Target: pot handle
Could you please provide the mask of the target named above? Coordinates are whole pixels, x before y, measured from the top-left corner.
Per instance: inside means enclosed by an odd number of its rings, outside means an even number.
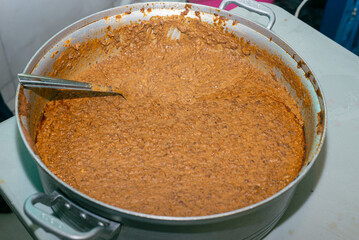
[[[253,0],[223,0],[220,5],[218,9],[224,10],[226,6],[233,3],[234,4],[238,6],[246,9],[252,12],[268,17],[269,21],[267,26],[265,27],[269,30],[271,30],[274,24],[276,19],[275,14],[272,9],[268,7]]]
[[[79,240],[88,239],[97,239],[100,237],[104,239],[110,239],[119,232],[121,224],[116,222],[113,222],[91,213],[75,204],[57,192],[55,191],[49,195],[42,193],[36,193],[32,195],[25,201],[24,208],[25,213],[34,223],[38,225],[46,231],[53,234],[62,239],[74,239]],[[50,207],[58,204],[66,211],[71,211],[71,216],[77,219],[81,219],[87,226],[85,231],[81,231],[77,230],[53,215],[46,212],[38,207],[34,205],[39,203],[48,207]]]

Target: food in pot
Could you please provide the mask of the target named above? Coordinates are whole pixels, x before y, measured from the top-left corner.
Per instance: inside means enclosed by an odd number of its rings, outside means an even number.
[[[37,130],[36,143],[41,158],[49,169],[63,181],[85,194],[102,202],[124,209],[149,214],[169,216],[201,216],[226,212],[245,207],[265,199],[281,190],[297,176],[302,166],[305,150],[303,119],[296,101],[273,72],[266,71],[253,65],[253,58],[265,57],[263,51],[257,50],[248,42],[224,31],[221,24],[215,26],[184,16],[154,17],[149,20],[122,26],[115,29],[110,28],[102,39],[91,39],[86,42],[74,44],[57,59],[52,76],[115,86],[123,90],[127,100],[117,95],[82,92],[61,91],[45,105],[42,120]],[[98,51],[108,55],[86,64],[80,64],[86,57],[86,50],[94,54]]]

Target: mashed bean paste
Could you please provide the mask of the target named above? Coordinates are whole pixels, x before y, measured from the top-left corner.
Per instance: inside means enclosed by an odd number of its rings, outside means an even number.
[[[63,76],[76,80],[110,85],[121,89],[126,99],[118,95],[85,92],[61,91],[45,105],[41,122],[37,131],[36,144],[41,158],[49,169],[66,183],[85,194],[102,202],[124,209],[149,214],[169,216],[200,216],[221,213],[238,209],[256,203],[276,193],[296,178],[302,166],[305,149],[303,122],[297,103],[273,73],[268,73],[254,66],[249,59],[256,53],[247,42],[197,19],[190,19],[183,16],[151,19],[109,30],[105,37],[95,41],[104,49],[116,49],[116,53],[69,74],[54,71],[53,76]],[[81,48],[87,43],[71,46],[73,52],[64,58],[63,65],[76,70],[76,63],[71,61],[82,56]]]

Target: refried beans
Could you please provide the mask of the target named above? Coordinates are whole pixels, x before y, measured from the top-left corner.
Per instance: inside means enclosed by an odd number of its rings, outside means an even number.
[[[119,95],[83,92],[61,91],[45,105],[41,123],[37,129],[36,144],[41,158],[49,169],[63,181],[83,193],[102,202],[124,209],[149,214],[169,216],[200,216],[221,213],[238,209],[256,203],[276,193],[296,178],[302,166],[305,149],[303,122],[297,103],[273,73],[265,72],[251,65],[250,56],[255,53],[248,42],[209,24],[182,16],[170,17],[158,17],[109,30],[105,37],[91,42],[105,50],[116,49],[116,53],[76,71],[76,59],[81,58],[87,42],[71,46],[71,54],[61,56],[63,67],[67,66],[68,72],[54,71],[52,76],[113,86],[121,89],[127,100]]]

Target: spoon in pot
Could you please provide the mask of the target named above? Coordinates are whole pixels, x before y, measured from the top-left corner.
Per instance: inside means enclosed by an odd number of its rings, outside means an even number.
[[[62,89],[73,90],[84,91],[103,92],[107,93],[118,94],[122,96],[123,98],[127,100],[125,96],[121,92],[120,90],[114,87],[108,86],[104,86],[96,84],[89,83],[70,80],[43,76],[28,74],[20,73],[16,76],[18,76],[19,83],[25,87],[43,88]]]

